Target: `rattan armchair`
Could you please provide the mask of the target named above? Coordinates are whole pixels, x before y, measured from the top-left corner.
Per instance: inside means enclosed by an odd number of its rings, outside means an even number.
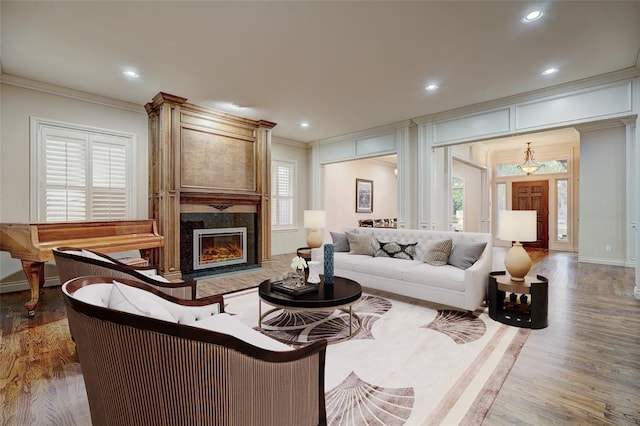
[[[138,267],[125,264],[108,255],[81,248],[71,247],[59,247],[52,250],[61,284],[74,278],[85,276],[97,276],[129,279],[142,282],[172,296],[184,299],[195,299],[197,282],[193,280],[179,281],[169,281],[157,275],[154,266]],[[81,253],[89,254],[90,256],[85,255]]]
[[[74,298],[74,293],[82,288],[107,281],[104,277],[84,277],[65,282],[63,289],[69,324],[72,329],[85,382],[93,424],[136,425],[309,425],[326,424],[324,385],[326,341],[319,341],[300,348],[283,351],[266,350],[227,334],[127,313],[86,303]],[[194,305],[205,301],[180,301],[158,292],[139,282],[117,279],[120,283],[150,290],[168,300]]]

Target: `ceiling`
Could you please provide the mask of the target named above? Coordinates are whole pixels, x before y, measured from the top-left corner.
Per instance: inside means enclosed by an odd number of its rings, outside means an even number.
[[[273,135],[305,142],[322,139],[636,66],[640,49],[640,1],[574,1],[552,2],[506,1],[360,1],[310,2],[128,1],[42,2],[38,1],[1,1],[1,30],[0,61],[3,73],[143,105],[160,91],[187,98],[193,104],[229,111],[239,115],[277,122]],[[545,10],[542,19],[528,24],[520,22],[523,15],[536,7]],[[137,78],[125,78],[122,71],[131,68],[141,75]],[[550,76],[540,75],[543,70],[554,65],[560,71]],[[440,86],[434,93],[423,90],[431,82]],[[309,128],[300,128],[300,122],[309,121]],[[230,102],[243,107],[240,111],[229,106]]]

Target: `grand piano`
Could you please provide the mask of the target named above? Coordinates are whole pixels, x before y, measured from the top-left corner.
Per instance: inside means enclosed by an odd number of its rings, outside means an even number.
[[[149,260],[153,250],[163,246],[164,238],[158,234],[155,221],[150,219],[136,220],[88,222],[28,223],[0,223],[0,251],[8,251],[12,258],[21,260],[23,270],[28,280],[31,290],[31,298],[25,305],[29,317],[35,316],[35,310],[38,303],[41,289],[44,283],[44,263],[53,259],[52,248],[63,246],[69,246],[89,249],[104,253],[122,252],[132,250],[139,250],[142,257]]]

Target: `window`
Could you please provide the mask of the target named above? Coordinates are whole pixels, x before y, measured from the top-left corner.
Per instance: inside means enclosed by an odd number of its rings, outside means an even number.
[[[32,190],[32,219],[45,222],[99,220],[114,220],[134,218],[135,182],[134,135],[36,119],[32,119],[32,168],[35,172]]]
[[[294,162],[273,160],[272,165],[272,180],[271,184],[272,196],[272,225],[273,229],[288,229],[295,228],[294,205],[295,207],[295,176],[296,168]]]
[[[568,179],[559,179],[557,182],[557,241],[568,241],[568,224],[567,226],[568,218]]]
[[[464,224],[463,220],[464,214],[464,180],[453,176],[452,188],[452,192],[453,210],[452,214],[453,228],[454,231],[464,231]]]

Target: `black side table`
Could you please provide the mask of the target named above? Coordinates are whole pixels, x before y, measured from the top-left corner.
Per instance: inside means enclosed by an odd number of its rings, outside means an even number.
[[[524,282],[511,281],[510,276],[504,271],[496,271],[489,274],[488,290],[489,294],[489,316],[493,319],[502,323],[525,328],[540,329],[548,326],[547,316],[548,312],[548,280],[543,276],[526,276]],[[519,297],[515,302],[506,298],[506,292],[528,295],[528,301],[523,304]]]

